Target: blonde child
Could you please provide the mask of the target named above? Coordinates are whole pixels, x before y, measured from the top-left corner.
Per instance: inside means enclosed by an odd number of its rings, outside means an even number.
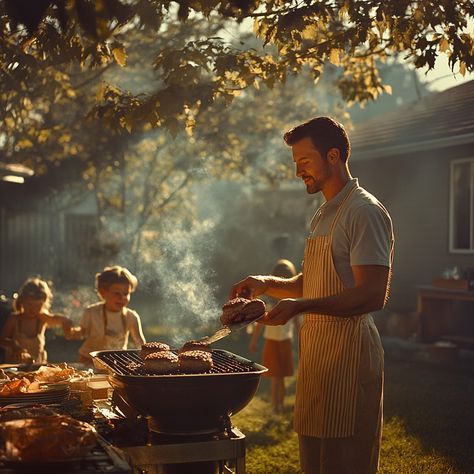
[[[22,285],[14,302],[14,311],[7,320],[0,335],[0,344],[6,348],[6,359],[10,362],[24,362],[47,363],[47,353],[45,349],[45,331],[47,327],[62,326],[64,333],[68,333],[72,323],[70,319],[62,315],[49,313],[53,295],[48,283],[38,278],[30,278]]]
[[[88,306],[84,312],[79,326],[72,329],[70,333],[70,337],[79,337],[85,339],[79,350],[79,361],[86,364],[91,364],[90,352],[98,350],[117,349],[127,349],[129,336],[130,334],[136,347],[140,347],[146,342],[143,334],[140,317],[137,313],[127,307],[130,301],[131,293],[135,291],[138,282],[136,277],[126,268],[119,266],[106,267],[101,273],[96,274],[96,290],[102,301]]]
[[[262,364],[269,369],[265,376],[271,377],[271,402],[274,413],[282,413],[285,393],[285,383],[284,378],[293,375],[293,370],[292,341],[294,332],[298,333],[299,329],[299,319],[296,317],[284,325],[276,326],[265,325],[263,332],[264,342]],[[281,259],[276,262],[271,274],[283,278],[290,278],[296,275],[296,270],[294,264],[290,261],[285,259]],[[256,352],[257,341],[262,330],[262,325],[256,324],[250,341],[249,348],[249,352]]]

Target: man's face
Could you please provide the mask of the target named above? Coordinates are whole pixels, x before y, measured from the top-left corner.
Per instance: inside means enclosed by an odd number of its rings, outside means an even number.
[[[296,168],[296,176],[300,178],[304,181],[308,193],[313,194],[322,190],[325,184],[331,176],[332,170],[326,158],[322,156],[318,150],[314,146],[311,138],[306,137],[292,145],[292,153]]]
[[[130,303],[131,288],[129,284],[117,283],[109,286],[107,289],[103,288],[99,289],[99,293],[105,302],[106,308],[109,311],[116,312],[120,311]]]

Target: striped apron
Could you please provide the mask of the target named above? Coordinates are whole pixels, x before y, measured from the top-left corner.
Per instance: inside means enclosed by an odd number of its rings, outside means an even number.
[[[301,435],[323,438],[336,438],[353,436],[355,429],[358,378],[361,348],[361,326],[367,316],[340,317],[311,313],[307,313],[301,326],[300,339],[300,357],[297,383],[294,422],[294,430]],[[337,210],[328,235],[308,237],[305,248],[303,274],[303,298],[322,298],[342,292],[344,287],[334,267],[332,255],[332,239],[334,230],[345,204],[356,188],[354,187],[347,195]]]

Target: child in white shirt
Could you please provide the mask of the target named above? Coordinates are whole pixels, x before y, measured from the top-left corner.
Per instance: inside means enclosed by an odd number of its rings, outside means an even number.
[[[79,327],[71,328],[71,337],[81,337],[85,339],[79,350],[79,361],[88,365],[92,363],[90,352],[100,350],[115,350],[127,349],[129,336],[130,335],[135,346],[139,348],[146,342],[143,334],[140,317],[137,312],[128,308],[131,294],[136,289],[138,282],[137,278],[126,268],[119,266],[106,267],[101,273],[96,274],[96,290],[102,301],[88,306],[84,312]]]

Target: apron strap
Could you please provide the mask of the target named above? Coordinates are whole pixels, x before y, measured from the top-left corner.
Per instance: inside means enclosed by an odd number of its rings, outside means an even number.
[[[334,229],[340,214],[342,208],[345,202],[352,194],[357,188],[357,184],[355,182],[353,186],[350,190],[339,205],[329,231],[328,235],[332,235]],[[315,213],[311,219],[310,224],[310,233],[312,234],[315,229],[318,222],[322,213],[321,206]]]
[[[346,195],[338,207],[338,208],[334,217],[333,221],[332,221],[329,233],[330,239],[332,242],[332,235],[338,220],[346,202],[353,193],[357,188],[357,185],[354,184],[352,188]]]

